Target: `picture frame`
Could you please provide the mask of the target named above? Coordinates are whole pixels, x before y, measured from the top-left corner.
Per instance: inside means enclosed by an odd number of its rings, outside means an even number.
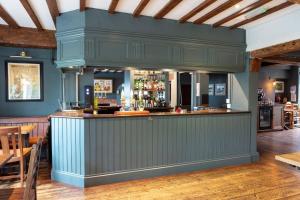
[[[210,96],[214,96],[214,84],[209,84],[208,87],[208,95]]]
[[[215,84],[215,96],[225,96],[226,94],[226,84],[224,83],[217,83],[219,84]]]
[[[284,93],[284,81],[275,81],[274,83],[274,87],[275,93]]]
[[[16,102],[37,101],[44,101],[44,95],[43,72],[43,62],[25,61],[6,60],[5,63],[5,73],[6,101],[11,102]]]
[[[103,93],[108,94],[113,93],[113,80],[111,79],[94,79],[94,92],[95,94],[99,94]]]

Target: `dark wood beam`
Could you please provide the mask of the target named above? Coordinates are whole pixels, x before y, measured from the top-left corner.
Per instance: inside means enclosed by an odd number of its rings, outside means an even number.
[[[292,65],[287,64],[273,63],[275,64],[266,65],[262,65],[264,64],[263,62],[261,67],[266,68],[270,68],[275,69],[273,68],[287,69],[287,70],[291,68],[289,67]]]
[[[260,49],[250,52],[251,57],[259,58],[263,58],[270,57],[278,55],[292,52],[300,50],[300,39],[296,40],[284,43]]]
[[[266,16],[271,14],[288,7],[294,4],[288,1],[286,2],[285,2],[269,9],[266,11],[251,18],[247,19],[235,24],[230,27],[232,29],[237,28],[241,26],[252,22],[262,18]]]
[[[179,19],[179,22],[182,23],[186,22],[187,20],[191,18],[195,15],[209,6],[217,1],[218,0],[205,0],[192,10],[188,13]]]
[[[255,58],[254,58],[250,60],[250,72],[259,72],[259,71],[261,67],[261,59]]]
[[[288,0],[291,2],[296,4],[300,4],[300,0]]]
[[[286,65],[295,65],[300,66],[300,62],[295,62],[283,60],[277,60],[267,59],[263,59],[264,62],[275,63],[275,64]]]
[[[0,25],[0,45],[10,46],[36,48],[56,48],[56,43],[55,32],[46,30],[41,31],[37,29],[33,28],[13,28],[9,26],[5,25]]]
[[[194,21],[194,24],[201,24],[215,16],[228,9],[233,6],[242,1],[243,0],[229,0],[231,1],[227,1],[213,10],[209,12],[203,16],[198,19]]]
[[[86,0],[80,0],[80,11],[84,11],[86,8]]]
[[[234,13],[213,24],[213,27],[218,27],[233,19],[234,19],[242,15],[247,13],[248,12],[260,7],[265,4],[270,2],[273,0],[260,0]]]
[[[58,9],[57,2],[56,0],[46,0],[49,10],[53,20],[54,24],[56,23],[56,16],[57,18],[60,14]]]
[[[17,23],[2,6],[0,3],[0,17],[10,26],[16,28],[20,27],[19,26]]]
[[[110,14],[114,14],[118,3],[120,1],[118,0],[112,0],[110,5],[108,11]]]
[[[266,62],[281,64],[296,65],[300,65],[300,59],[299,57],[295,57],[285,56],[279,55],[281,56],[275,56],[264,58],[263,61]]]
[[[153,17],[156,19],[161,19],[166,15],[181,2],[183,1],[181,0],[169,0],[169,2]]]
[[[37,28],[41,30],[43,29],[43,28],[38,18],[34,12],[29,2],[27,1],[29,0],[20,0],[20,1],[27,12]]]
[[[136,8],[133,13],[133,16],[136,17],[140,16],[141,13],[145,7],[146,7],[150,0],[141,0],[139,4]]]

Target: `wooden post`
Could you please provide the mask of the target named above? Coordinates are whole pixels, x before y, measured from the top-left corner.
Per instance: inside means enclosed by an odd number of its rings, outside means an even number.
[[[261,59],[257,58],[252,58],[250,61],[250,72],[259,72],[261,65]]]

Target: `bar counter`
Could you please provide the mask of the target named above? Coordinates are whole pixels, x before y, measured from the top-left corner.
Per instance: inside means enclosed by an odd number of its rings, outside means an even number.
[[[148,114],[130,115],[131,114],[125,115],[105,114],[92,114],[84,113],[80,111],[60,112],[55,113],[51,115],[50,116],[50,117],[61,118],[72,118],[85,119],[104,118],[108,118],[129,117],[141,117],[162,116],[174,116],[195,115],[208,115],[215,114],[213,115],[220,114],[224,114],[251,113],[248,111],[242,111],[227,109],[212,109],[208,110],[190,111],[185,113],[169,112],[157,112]]]
[[[52,135],[52,179],[61,182],[81,187],[85,187],[115,182],[151,177],[191,171],[252,162],[257,155],[251,155],[251,149],[252,145],[251,140],[251,113],[247,111],[239,111],[218,109],[214,110],[198,111],[180,114],[176,113],[151,113],[150,115],[132,116],[100,115],[85,114],[78,112],[62,112],[51,115]]]

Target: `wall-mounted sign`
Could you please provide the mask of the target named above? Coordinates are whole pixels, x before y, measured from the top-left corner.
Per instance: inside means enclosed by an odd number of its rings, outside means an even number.
[[[225,96],[226,94],[226,84],[224,83],[217,83],[219,84],[215,84],[215,95],[218,96]]]
[[[291,98],[291,102],[296,102],[297,101],[296,88],[297,88],[296,85],[294,85],[290,87]]]
[[[274,85],[275,91],[275,93],[284,93],[284,82],[282,81],[275,81]]]
[[[214,84],[209,84],[208,87],[208,94],[209,96],[213,96],[214,94]]]
[[[200,83],[196,83],[196,96],[199,97],[200,97]]]
[[[7,101],[43,101],[43,64],[40,62],[30,62],[10,61],[6,61],[6,95]]]
[[[113,83],[112,79],[95,79],[94,82],[94,92],[95,94],[106,93],[106,94],[108,93],[112,93],[113,91]]]

